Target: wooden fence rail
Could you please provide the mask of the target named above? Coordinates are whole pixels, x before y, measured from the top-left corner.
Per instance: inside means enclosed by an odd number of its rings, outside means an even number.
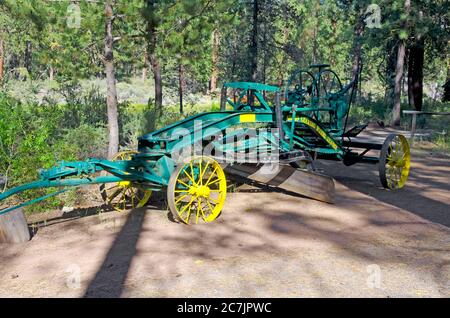
[[[420,115],[437,115],[450,116],[450,112],[435,112],[423,111],[407,110],[403,110],[403,114],[408,115],[412,115],[411,125],[410,140],[412,144],[412,140],[413,141],[416,129],[417,116]]]

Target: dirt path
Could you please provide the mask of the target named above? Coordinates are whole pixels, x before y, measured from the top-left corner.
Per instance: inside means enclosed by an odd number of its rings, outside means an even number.
[[[187,227],[170,221],[158,200],[155,205],[122,214],[114,212],[83,216],[86,211],[91,212],[96,209],[80,210],[51,218],[38,232],[30,243],[12,246],[0,245],[0,297],[22,296],[45,297],[119,297],[194,296],[219,297],[351,297],[450,297],[450,163],[448,158],[437,158],[415,153],[410,181],[405,189],[393,193],[379,188],[376,166],[362,166],[345,167],[339,163],[322,163],[320,167],[336,178],[337,202],[332,205],[278,192],[250,191],[229,194],[223,215],[213,224]]]

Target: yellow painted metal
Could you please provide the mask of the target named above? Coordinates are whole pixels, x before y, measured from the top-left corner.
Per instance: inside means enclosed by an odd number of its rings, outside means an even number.
[[[105,202],[117,211],[122,212],[129,209],[143,207],[147,203],[151,196],[152,190],[145,189],[144,187],[136,183],[124,180],[116,183],[101,185],[102,196]],[[112,161],[125,160],[131,160],[132,155],[136,154],[136,151],[122,151],[112,158]]]
[[[241,123],[254,122],[256,122],[256,114],[241,114],[239,117]]]
[[[406,138],[402,135],[397,135],[392,141],[389,145],[389,149],[386,161],[386,178],[389,189],[398,189],[402,188],[405,184],[409,174],[410,166],[410,148]]]
[[[131,182],[129,181],[121,181],[117,183],[119,184],[118,185],[122,187],[125,187],[130,186]]]
[[[178,167],[174,172],[169,183],[168,192],[169,207],[176,218],[187,224],[196,223],[201,219],[206,223],[211,222],[217,218],[223,209],[226,197],[226,179],[225,174],[219,163],[210,157],[199,156],[191,158]]]
[[[314,129],[334,150],[338,149],[338,146],[333,139],[328,136],[323,129],[320,128],[317,124],[305,117],[299,117],[301,118],[296,118],[295,120],[307,125]]]

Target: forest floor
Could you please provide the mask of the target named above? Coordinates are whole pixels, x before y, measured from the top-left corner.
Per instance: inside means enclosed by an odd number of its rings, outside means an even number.
[[[328,204],[281,192],[244,186],[237,192],[228,194],[223,214],[213,223],[194,226],[186,226],[170,221],[162,196],[155,196],[149,206],[124,213],[110,212],[97,213],[98,206],[77,207],[73,212],[50,212],[36,216],[31,221],[41,220],[38,231],[30,242],[17,245],[0,245],[0,297],[450,297],[450,157],[416,149],[413,153],[410,179],[404,189],[397,191],[386,191],[380,187],[376,165],[358,165],[347,167],[338,162],[320,162],[318,167],[336,179],[336,203]]]

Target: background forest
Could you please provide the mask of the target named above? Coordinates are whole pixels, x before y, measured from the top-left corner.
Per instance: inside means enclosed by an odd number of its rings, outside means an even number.
[[[0,0],[0,173],[3,177],[2,190],[36,178],[36,169],[50,167],[58,160],[81,160],[90,157],[111,157],[117,150],[135,148],[137,136],[197,112],[218,108],[218,95],[223,81],[254,81],[283,86],[295,69],[319,62],[329,63],[346,84],[361,68],[355,104],[351,111],[353,122],[383,121],[386,125],[406,126],[410,119],[401,117],[401,109],[449,111],[450,89],[449,15],[450,5],[448,1],[406,0],[353,1],[319,0],[80,0]],[[424,119],[418,124],[439,132],[434,142],[448,150],[450,143],[448,118]]]

